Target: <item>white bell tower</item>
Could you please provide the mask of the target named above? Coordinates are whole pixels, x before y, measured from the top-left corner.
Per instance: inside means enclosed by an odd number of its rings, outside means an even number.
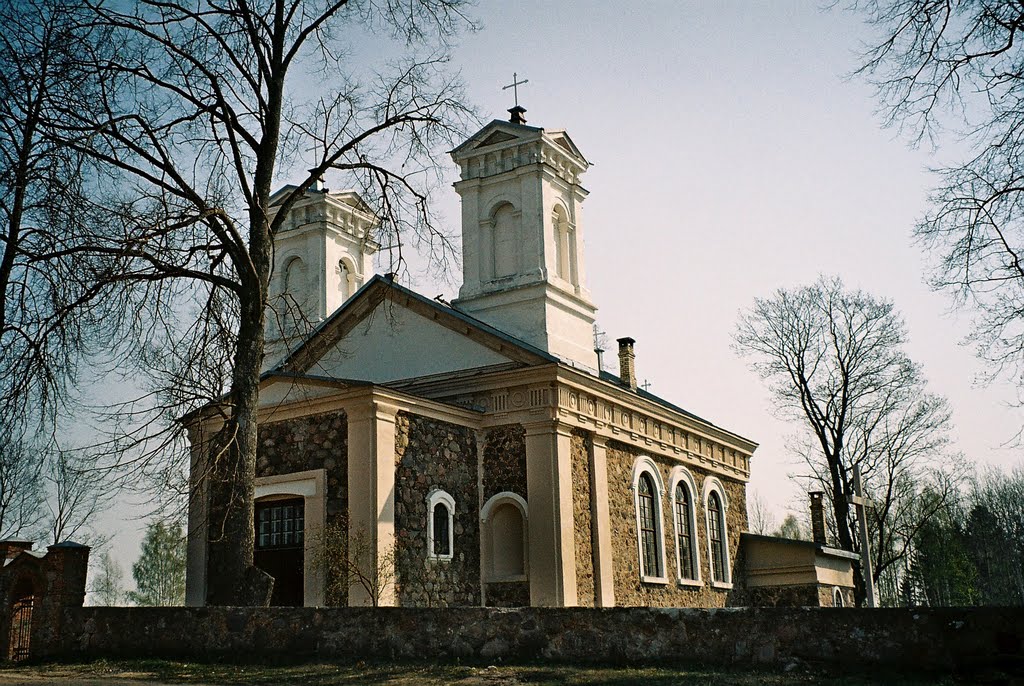
[[[357,291],[372,274],[372,256],[379,247],[370,237],[379,220],[355,191],[329,191],[318,185],[295,203],[274,239],[274,259],[266,321],[266,347],[263,370],[271,369],[310,334],[313,329]],[[293,190],[294,186],[286,186],[270,198],[272,206]]]
[[[461,178],[454,186],[462,200],[463,283],[454,306],[505,332],[578,366],[596,370],[598,365],[593,343],[593,326],[596,309],[585,286],[581,205],[587,195],[578,178],[590,165],[564,131],[525,126],[524,108],[515,106],[509,122],[494,120],[450,154],[461,170]]]

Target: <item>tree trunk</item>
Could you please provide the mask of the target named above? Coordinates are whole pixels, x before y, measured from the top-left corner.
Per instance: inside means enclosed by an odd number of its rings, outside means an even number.
[[[264,318],[271,257],[269,227],[263,207],[256,207],[251,213],[249,253],[256,271],[242,282],[248,282],[240,303],[240,324],[231,385],[231,415],[224,429],[220,458],[211,465],[211,539],[209,545],[207,602],[212,605],[268,605],[273,583],[273,578],[253,566],[255,534],[254,523],[254,504],[260,374],[264,352]]]

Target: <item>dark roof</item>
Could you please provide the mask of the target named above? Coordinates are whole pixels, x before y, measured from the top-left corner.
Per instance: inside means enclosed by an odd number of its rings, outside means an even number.
[[[682,408],[664,399],[641,388],[631,389],[622,382],[621,378],[609,372],[601,370],[600,375],[601,379],[620,386],[624,391],[633,393],[641,398],[662,406],[666,408],[695,420],[731,434],[733,433],[719,427],[713,423]]]
[[[853,560],[860,560],[859,554],[832,547],[828,545],[805,540],[758,534],[744,531],[740,533],[741,539],[748,539],[762,542],[797,546],[808,548],[813,548],[821,554],[836,557]]]
[[[290,376],[301,378],[318,378],[325,381],[339,381],[356,384],[366,384],[370,382],[312,376],[281,371],[284,366],[311,340],[336,319],[342,316],[349,307],[364,293],[376,284],[393,289],[429,307],[452,316],[470,325],[531,353],[549,362],[564,363],[561,359],[535,346],[490,325],[454,307],[426,297],[395,282],[392,277],[376,274],[368,281],[330,316],[322,322],[292,351],[281,361],[277,367],[263,374],[261,380],[273,375]],[[743,437],[725,429],[666,400],[643,389],[629,389],[619,377],[606,371],[601,371],[597,377],[603,381],[616,385],[620,390],[632,393],[643,399],[739,438]],[[580,372],[590,374],[586,370],[574,367]]]

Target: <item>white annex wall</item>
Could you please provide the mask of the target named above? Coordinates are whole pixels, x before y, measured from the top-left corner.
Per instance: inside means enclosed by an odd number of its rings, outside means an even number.
[[[403,307],[383,302],[308,370],[308,374],[350,379],[383,382],[507,363],[510,359],[494,351]]]

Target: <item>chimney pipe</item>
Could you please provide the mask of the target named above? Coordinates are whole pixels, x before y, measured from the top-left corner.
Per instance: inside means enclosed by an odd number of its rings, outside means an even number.
[[[637,389],[634,346],[635,340],[628,337],[617,339],[619,346],[618,356],[619,358],[619,376],[622,383],[634,391]]]
[[[809,493],[810,499],[811,525],[813,542],[822,545],[827,545],[825,513],[824,510],[824,493],[819,491]]]

